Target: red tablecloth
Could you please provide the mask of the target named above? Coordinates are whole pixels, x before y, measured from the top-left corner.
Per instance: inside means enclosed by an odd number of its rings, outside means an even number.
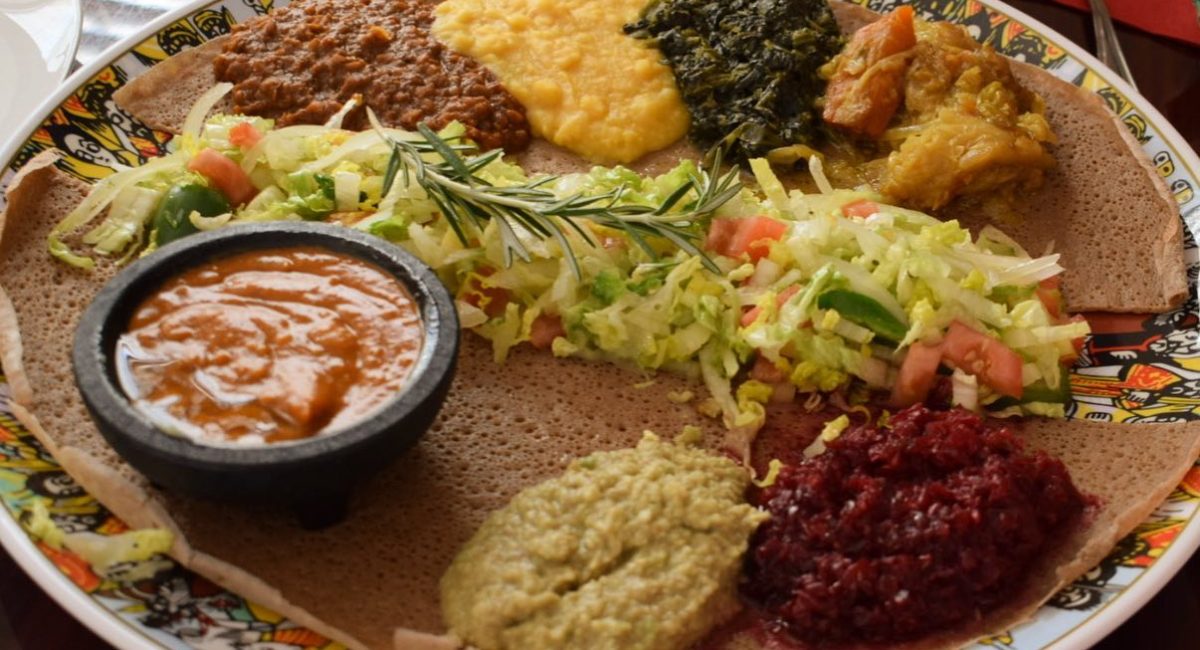
[[[1151,33],[1169,37],[1196,45],[1200,45],[1200,21],[1197,16],[1200,9],[1200,0],[1106,0],[1106,4],[1113,19],[1130,25]],[[1056,0],[1062,4],[1085,10],[1090,10],[1089,0]]]

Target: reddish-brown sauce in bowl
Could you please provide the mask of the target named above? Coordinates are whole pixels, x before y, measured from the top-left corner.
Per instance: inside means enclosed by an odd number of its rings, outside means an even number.
[[[398,279],[372,264],[347,255],[312,246],[253,251],[216,259],[175,276],[136,308],[121,342],[128,354],[138,405],[180,424],[178,432],[199,442],[278,441],[302,439],[350,425],[396,395],[403,388],[419,356],[424,338],[419,307]]]

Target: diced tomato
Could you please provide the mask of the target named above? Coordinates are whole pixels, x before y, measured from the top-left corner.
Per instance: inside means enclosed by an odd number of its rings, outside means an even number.
[[[479,277],[486,277],[492,274],[493,270],[486,268],[482,268],[477,271],[478,277],[472,276],[464,285],[460,293],[460,298],[467,303],[484,311],[490,319],[503,315],[511,298],[511,293],[505,288],[484,286]]]
[[[736,258],[746,254],[751,261],[756,262],[770,253],[770,242],[780,240],[787,231],[788,223],[779,220],[763,216],[744,218],[714,219],[711,224],[705,247],[710,250],[731,258]]]
[[[491,318],[503,315],[510,300],[510,294],[506,289],[494,287],[482,287],[476,286],[464,293],[464,300],[469,304],[481,309]]]
[[[1063,300],[1060,288],[1060,278],[1057,276],[1040,281],[1036,290],[1036,294],[1050,316],[1056,322],[1060,322],[1063,318],[1064,314],[1063,307]]]
[[[787,378],[784,372],[777,368],[773,362],[760,354],[756,358],[755,362],[749,373],[750,378],[768,384],[777,384],[785,381]]]
[[[842,207],[843,216],[852,217],[865,218],[879,212],[879,205],[872,201],[864,199],[860,199],[847,204]]]
[[[740,323],[742,327],[747,327],[755,322],[761,314],[762,308],[756,305],[745,312],[742,316]],[[786,288],[778,294],[776,301],[777,307],[780,307],[799,291],[799,285],[793,285]]]
[[[738,229],[738,219],[720,218],[722,219],[713,219],[710,225],[705,244],[707,250],[723,254],[728,249],[731,242]]]
[[[231,144],[242,149],[250,149],[259,143],[263,136],[261,132],[249,122],[241,122],[231,128],[229,132],[229,140]]]
[[[784,222],[767,217],[753,217],[748,219],[742,219],[743,225],[731,243],[730,248],[735,256],[746,253],[752,262],[756,262],[770,253],[770,246],[771,242],[780,240],[787,231],[788,225]]]
[[[237,163],[214,149],[206,148],[198,153],[188,164],[188,169],[199,173],[204,176],[220,191],[228,198],[231,204],[235,206],[242,205],[250,201],[259,192],[248,176]]]
[[[910,346],[901,365],[891,398],[892,406],[903,407],[922,402],[927,398],[937,379],[937,372],[942,356],[941,347],[918,342]]]
[[[1002,342],[986,335],[958,321],[953,321],[950,326],[941,345],[944,358],[956,367],[975,376],[982,382],[1000,394],[1020,399],[1023,393],[1022,371],[1023,361],[1018,354]]]
[[[561,317],[557,315],[541,314],[531,323],[530,342],[535,348],[544,349],[550,348],[555,339],[566,334]]]
[[[1072,340],[1073,353],[1069,355],[1065,355],[1060,358],[1060,363],[1067,365],[1073,365],[1074,363],[1082,353],[1085,342],[1085,337],[1079,337]],[[1083,315],[1077,314],[1069,317],[1063,321],[1067,323],[1084,322],[1088,321]]]

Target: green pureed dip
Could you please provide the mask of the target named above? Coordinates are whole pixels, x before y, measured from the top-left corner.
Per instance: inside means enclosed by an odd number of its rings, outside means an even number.
[[[491,515],[455,559],[440,582],[443,614],[453,633],[482,650],[541,648],[598,648],[649,649],[682,648],[698,641],[711,627],[731,617],[739,608],[735,587],[749,536],[766,516],[745,503],[743,495],[750,482],[747,472],[729,459],[646,435],[636,448],[593,454],[574,461],[563,475],[522,491],[504,508]]]

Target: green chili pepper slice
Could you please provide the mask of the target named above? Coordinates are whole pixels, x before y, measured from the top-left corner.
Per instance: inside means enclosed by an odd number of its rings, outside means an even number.
[[[230,204],[223,194],[216,190],[196,183],[189,182],[173,186],[159,204],[153,219],[156,245],[160,246],[199,231],[189,218],[192,212],[196,212],[205,217],[213,217],[230,212]]]
[[[1003,397],[988,405],[988,410],[999,410],[1023,404],[1038,402],[1039,403],[1055,403],[1066,404],[1071,400],[1072,394],[1069,379],[1064,372],[1058,388],[1049,388],[1042,379],[1024,387],[1021,399],[1016,399],[1009,397]]]
[[[832,309],[848,320],[871,330],[880,337],[898,343],[907,335],[907,327],[875,299],[853,291],[842,289],[833,289],[820,295],[817,300],[818,307],[822,309]]]
[[[1070,401],[1072,393],[1069,379],[1064,371],[1057,388],[1049,388],[1042,379],[1024,387],[1022,394],[1021,402],[1065,403]]]

